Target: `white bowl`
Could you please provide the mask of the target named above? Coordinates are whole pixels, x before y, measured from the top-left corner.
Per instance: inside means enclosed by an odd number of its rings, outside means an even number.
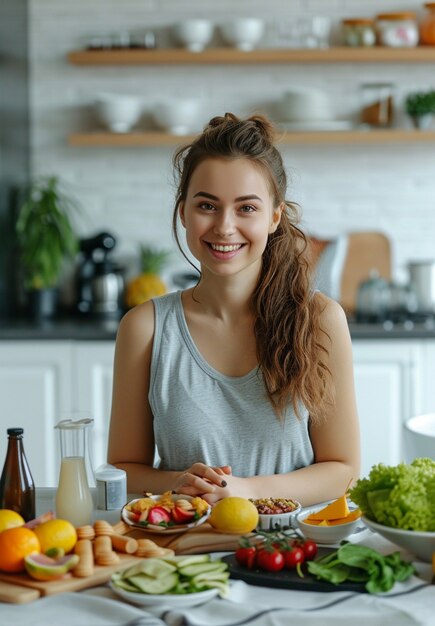
[[[430,413],[416,416],[409,419],[405,424],[405,440],[408,450],[411,462],[414,458],[421,457],[427,457],[435,460],[435,413]]]
[[[309,524],[304,522],[305,518],[312,513],[325,507],[318,507],[311,510],[307,510],[297,515],[296,521],[298,527],[306,539],[310,539],[319,544],[336,544],[353,534],[360,522],[360,518],[346,523],[329,526],[322,526]]]
[[[209,20],[201,19],[191,19],[178,22],[173,26],[172,31],[177,41],[182,45],[191,51],[196,52],[200,52],[205,48],[212,38],[214,28],[213,24]]]
[[[321,91],[315,89],[301,88],[295,88],[285,92],[278,103],[279,115],[283,121],[293,122],[320,121],[330,120],[333,116],[331,103],[327,95]]]
[[[432,555],[435,551],[435,532],[423,532],[399,529],[386,526],[373,521],[363,515],[362,519],[366,526],[386,539],[409,552],[425,562],[432,562]]]
[[[143,498],[136,498],[126,503],[121,510],[121,518],[126,524],[135,528],[139,528],[149,533],[160,534],[175,534],[185,532],[202,524],[207,520],[211,513],[211,506],[209,506],[205,513],[197,520],[187,523],[182,524],[177,523],[171,526],[161,526],[143,522],[135,522],[127,506],[135,503],[140,500],[145,498],[145,495]],[[171,494],[171,500],[174,502],[181,499],[185,500],[192,501],[194,497],[183,494]],[[160,501],[162,494],[156,495],[146,496],[155,501]]]
[[[264,23],[261,19],[253,18],[235,18],[232,20],[224,23],[219,26],[219,29],[222,36],[226,43],[241,50],[248,51],[252,50],[260,40],[264,32]]]
[[[142,113],[143,105],[141,99],[135,96],[116,94],[100,94],[95,101],[95,110],[101,122],[113,132],[128,132],[136,123],[139,119]]]
[[[296,503],[298,504],[297,508],[289,512],[277,514],[259,514],[259,521],[257,526],[257,530],[270,531],[278,530],[288,528],[294,528],[294,522],[298,514],[301,510],[301,503]]]
[[[152,116],[157,126],[166,131],[176,135],[183,135],[198,129],[201,123],[200,117],[201,111],[201,106],[199,101],[195,100],[182,100],[174,98],[174,100],[163,102],[156,105],[152,110]]]

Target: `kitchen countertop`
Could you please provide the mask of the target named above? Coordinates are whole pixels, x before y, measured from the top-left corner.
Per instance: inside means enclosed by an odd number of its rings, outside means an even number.
[[[75,317],[66,317],[36,324],[26,319],[0,320],[0,340],[64,340],[87,341],[113,341],[116,337],[119,320],[102,320],[82,319]],[[427,323],[407,323],[393,324],[379,324],[357,323],[349,320],[349,328],[353,340],[396,340],[435,339],[435,322],[431,320]]]

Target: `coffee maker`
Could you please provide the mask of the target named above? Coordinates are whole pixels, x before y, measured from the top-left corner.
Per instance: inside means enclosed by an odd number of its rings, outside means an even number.
[[[124,281],[121,267],[117,266],[110,258],[110,254],[116,246],[116,239],[110,233],[102,232],[90,238],[81,239],[79,243],[80,255],[79,264],[77,270],[77,312],[82,315],[102,319],[116,319],[122,316],[123,309],[123,303]]]

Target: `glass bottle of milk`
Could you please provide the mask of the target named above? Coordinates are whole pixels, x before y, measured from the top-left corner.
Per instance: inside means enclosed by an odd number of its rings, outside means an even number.
[[[63,420],[54,427],[59,430],[60,438],[61,461],[59,479],[55,502],[56,516],[61,519],[66,519],[77,527],[90,523],[93,511],[93,502],[88,480],[85,461],[87,457],[88,435],[89,429],[93,422],[90,418],[75,420],[69,419]]]

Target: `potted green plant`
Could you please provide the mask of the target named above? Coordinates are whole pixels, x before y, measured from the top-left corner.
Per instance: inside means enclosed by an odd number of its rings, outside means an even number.
[[[408,95],[405,101],[405,109],[407,113],[411,118],[416,128],[428,128],[431,124],[433,115],[435,112],[435,90],[428,90],[430,91],[415,92],[408,94]]]
[[[78,239],[71,221],[72,214],[78,207],[76,201],[61,191],[58,177],[52,176],[34,180],[24,192],[24,198],[18,209],[15,226],[19,255],[29,307],[34,318],[51,317],[56,311],[59,279],[66,259],[74,257],[78,249]]]

